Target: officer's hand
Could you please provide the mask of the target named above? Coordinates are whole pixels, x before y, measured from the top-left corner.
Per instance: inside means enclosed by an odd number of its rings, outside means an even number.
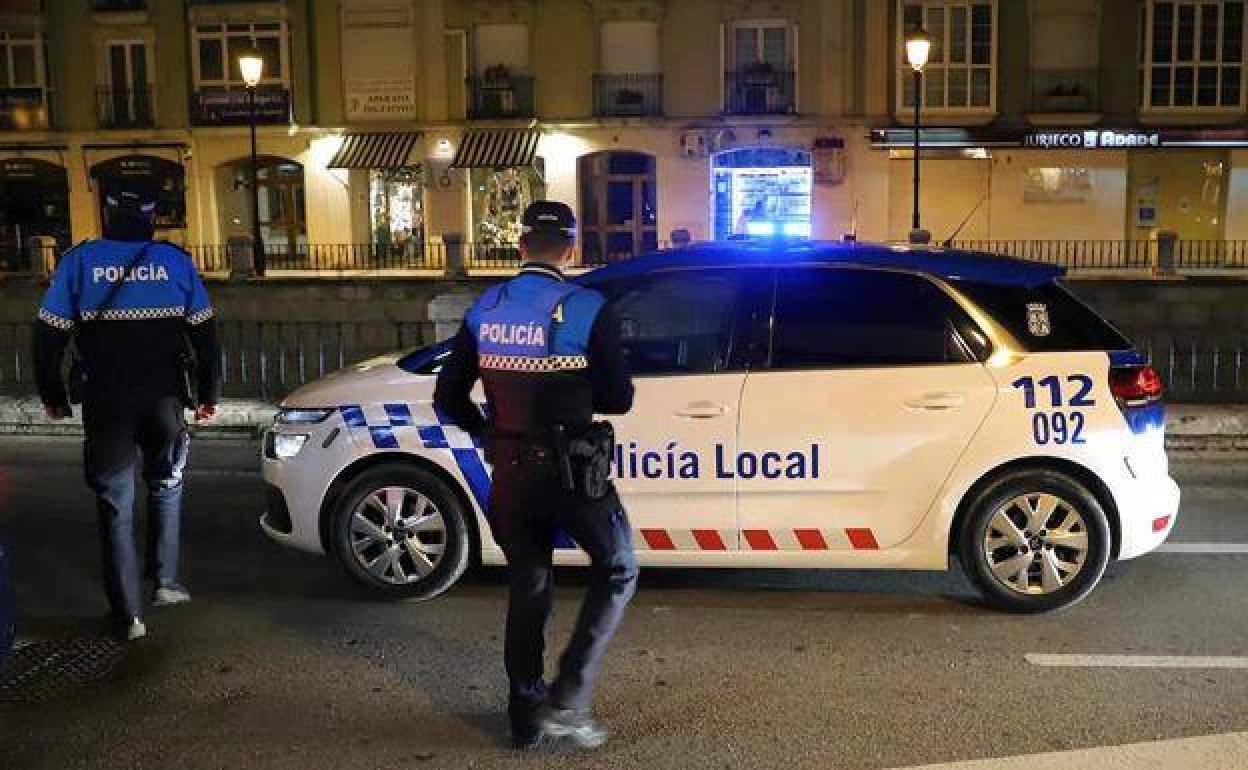
[[[213,404],[199,404],[195,410],[195,421],[202,421],[211,419],[216,416],[217,407]]]
[[[69,418],[73,416],[72,408],[67,406],[45,405],[45,413],[50,419],[57,420]]]

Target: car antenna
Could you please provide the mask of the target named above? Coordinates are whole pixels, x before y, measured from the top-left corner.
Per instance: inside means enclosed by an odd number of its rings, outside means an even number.
[[[987,198],[988,194],[984,194],[954,231],[941,244],[943,248],[952,248],[955,238],[957,237]]]
[[[849,231],[843,235],[843,241],[848,242],[857,242],[858,210],[859,202],[856,198],[853,203],[850,226]]]

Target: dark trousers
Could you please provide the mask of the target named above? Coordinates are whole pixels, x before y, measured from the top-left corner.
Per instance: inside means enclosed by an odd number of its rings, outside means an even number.
[[[143,398],[141,392],[113,397],[102,395],[90,398],[84,406],[84,466],[87,484],[96,493],[105,589],[114,618],[121,620],[142,615],[140,564],[135,541],[135,489],[134,476],[136,455],[141,455],[143,476],[147,489],[149,522],[146,560],[147,576],[161,586],[176,582],[178,571],[182,476],[189,453],[189,437],[178,397]]]
[[[604,655],[636,587],[638,572],[627,516],[614,491],[601,501],[588,501],[563,491],[554,465],[543,451],[498,447],[491,453],[494,466],[489,518],[494,535],[509,563],[510,598],[505,633],[505,658],[513,706],[519,703],[537,704],[547,698],[557,708],[583,709],[590,705],[593,686]],[[552,608],[552,553],[558,532],[562,531],[587,553],[591,561],[589,586],[570,640],[560,660],[556,678],[548,693],[544,678],[544,630]]]

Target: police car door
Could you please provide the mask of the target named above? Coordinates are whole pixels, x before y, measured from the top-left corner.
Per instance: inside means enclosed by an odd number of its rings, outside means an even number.
[[[715,473],[714,460],[717,453],[735,453],[741,391],[744,385],[746,354],[742,341],[747,324],[741,323],[744,276],[753,271],[718,268],[656,272],[595,286],[606,294],[620,322],[622,343],[633,374],[636,391],[633,410],[626,416],[610,418],[616,428],[617,449],[613,469],[635,532],[635,545],[639,551],[686,552],[732,551],[737,548],[736,480]],[[657,552],[651,562],[664,560]]]
[[[977,358],[983,356],[983,337],[952,299],[926,277],[905,272],[823,266],[777,269],[771,348],[766,366],[750,374],[744,391],[739,455],[730,471],[737,476],[744,551],[791,550],[814,562],[844,560],[861,551],[891,548],[906,539],[916,528],[996,397],[994,382]]]

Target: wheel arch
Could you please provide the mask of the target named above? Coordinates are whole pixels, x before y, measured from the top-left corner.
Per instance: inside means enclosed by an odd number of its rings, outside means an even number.
[[[465,518],[470,538],[470,558],[474,564],[480,560],[481,544],[477,509],[463,486],[445,467],[424,457],[403,452],[388,451],[371,453],[357,459],[340,470],[329,485],[323,498],[318,517],[318,528],[321,544],[326,553],[333,553],[331,541],[332,513],[342,493],[351,482],[365,472],[384,465],[404,465],[431,473],[443,482],[468,514]]]
[[[1051,456],[1033,456],[1013,460],[996,466],[982,475],[964,492],[959,501],[949,531],[947,547],[949,553],[955,552],[958,546],[957,540],[971,503],[983,489],[1004,475],[1022,470],[1042,470],[1057,471],[1070,476],[1085,486],[1094,495],[1105,511],[1108,520],[1111,536],[1111,561],[1118,559],[1121,541],[1121,526],[1120,515],[1112,493],[1100,477],[1087,467],[1070,459]]]

